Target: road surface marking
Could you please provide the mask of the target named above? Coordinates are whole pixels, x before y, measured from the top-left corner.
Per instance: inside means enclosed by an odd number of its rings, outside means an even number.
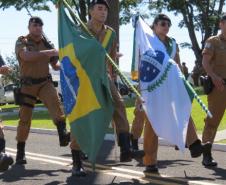
[[[128,179],[135,179],[139,180],[143,182],[162,183],[165,185],[170,184],[168,185],[176,184],[180,184],[185,183],[189,184],[206,185],[218,185],[220,184],[215,184],[211,182],[197,181],[188,180],[176,177],[173,177],[161,174],[144,173],[139,171],[132,170],[124,168],[110,166],[98,164],[94,165],[96,166],[95,172],[98,172],[113,176],[116,176]],[[29,152],[26,152],[26,158],[38,161],[40,161],[53,164],[57,164],[63,166],[69,166],[71,167],[72,160],[66,158],[47,155]],[[16,149],[6,147],[6,152],[13,156],[16,156]],[[83,162],[86,170],[93,172],[93,171],[91,167],[91,163],[87,162]]]

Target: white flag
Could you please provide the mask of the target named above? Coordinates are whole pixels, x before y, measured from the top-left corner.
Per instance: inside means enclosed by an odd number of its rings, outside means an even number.
[[[143,106],[155,132],[159,137],[163,138],[172,144],[177,145],[182,152],[185,147],[185,143],[189,118],[190,117],[193,95],[186,87],[184,77],[178,66],[169,56],[164,45],[153,32],[151,28],[139,17],[135,26],[135,42],[136,46],[134,46],[139,53],[140,58],[139,65],[139,70],[140,88],[142,96],[144,100]]]

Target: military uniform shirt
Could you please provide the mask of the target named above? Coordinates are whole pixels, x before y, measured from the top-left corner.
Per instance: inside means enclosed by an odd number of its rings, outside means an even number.
[[[20,71],[21,77],[25,77],[40,78],[47,77],[49,73],[49,58],[46,56],[40,57],[38,60],[34,61],[26,61],[20,58],[19,54],[22,50],[27,51],[40,51],[49,49],[45,46],[45,45],[42,39],[38,42],[35,41],[28,35],[24,37],[19,37],[17,41],[16,42],[15,51],[17,58],[19,62],[20,67]]]
[[[103,26],[99,33],[95,33],[95,31],[94,31],[90,22],[88,22],[88,28],[99,42],[102,43],[107,33],[107,30],[110,29],[112,30],[115,35],[115,33],[115,31],[110,27],[106,25],[103,25]],[[114,61],[116,61],[117,42],[116,37],[116,35],[114,38],[114,39],[111,44],[110,49],[109,47],[108,52],[110,56],[113,60]],[[108,65],[108,69],[107,69],[110,74],[112,78],[116,78],[115,75],[114,71],[113,73],[113,69],[111,65],[112,64],[107,63]]]
[[[222,34],[219,35],[210,37],[211,38],[208,38],[205,44],[202,54],[204,55],[206,54],[211,56],[210,64],[213,70],[213,72],[222,77],[226,79],[226,40],[224,39]]]

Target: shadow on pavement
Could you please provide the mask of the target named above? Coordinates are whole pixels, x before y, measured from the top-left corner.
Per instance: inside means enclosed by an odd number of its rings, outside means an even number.
[[[221,180],[226,180],[226,169],[221,168],[217,167],[212,167],[214,168],[207,168],[210,170],[214,171],[213,175],[217,176],[214,178]]]
[[[194,162],[190,160],[159,160],[158,162],[158,166],[160,169],[163,168],[171,167],[175,167],[179,165],[182,166],[184,166],[191,165],[189,164]]]
[[[45,185],[58,185],[64,183],[61,181],[54,181],[50,183],[46,183]]]
[[[35,170],[26,169],[25,166],[21,165],[13,165],[10,169],[6,171],[1,174],[0,175],[0,179],[4,182],[13,182],[20,181],[20,180],[24,181],[28,180],[29,182],[32,178],[32,181],[38,181],[43,179],[43,177],[37,177],[40,175],[44,174],[48,176],[58,176],[58,173],[68,171],[63,169],[55,170]]]

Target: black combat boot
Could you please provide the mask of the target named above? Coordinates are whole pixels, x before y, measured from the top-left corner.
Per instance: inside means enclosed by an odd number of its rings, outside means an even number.
[[[133,135],[131,133],[131,146],[132,150],[136,151],[139,150],[138,141],[138,139],[134,139]]]
[[[120,133],[118,137],[118,140],[120,148],[120,162],[128,162],[132,161],[132,154],[130,148],[130,134],[128,133]]]
[[[22,164],[20,165],[24,164],[28,164],[27,163],[25,155],[25,142],[18,142],[17,145],[17,149],[16,160],[16,164]]]
[[[207,142],[207,143],[203,145],[203,159],[202,164],[206,167],[212,167],[217,166],[217,163],[212,157],[211,151],[212,145],[210,142]]]
[[[203,147],[200,140],[198,138],[194,143],[189,146],[190,153],[192,158],[195,158],[201,156],[201,155],[203,151]]]
[[[157,164],[152,164],[154,165],[150,165],[146,166],[144,171],[142,172],[147,173],[158,173],[158,168]]]
[[[82,151],[81,152],[81,159],[84,160],[88,160],[88,155]]]
[[[81,155],[81,151],[79,150],[71,150],[73,163],[72,172],[72,176],[83,177],[81,176],[86,176],[87,174],[83,167],[82,162]]]
[[[71,133],[67,132],[66,125],[66,123],[62,121],[63,122],[59,122],[56,124],[59,137],[59,140],[60,146],[67,146],[69,144],[70,140],[70,134]]]
[[[13,158],[9,155],[4,153],[0,153],[0,172],[6,171],[9,167],[9,166],[13,164]]]
[[[140,158],[144,157],[144,151],[143,150],[139,150],[138,141],[138,139],[134,139],[132,133],[131,135],[130,139],[131,137],[131,142],[132,156],[133,158],[137,158],[142,159]]]
[[[4,154],[5,150],[5,139],[4,138],[0,138],[0,153],[3,152]]]

